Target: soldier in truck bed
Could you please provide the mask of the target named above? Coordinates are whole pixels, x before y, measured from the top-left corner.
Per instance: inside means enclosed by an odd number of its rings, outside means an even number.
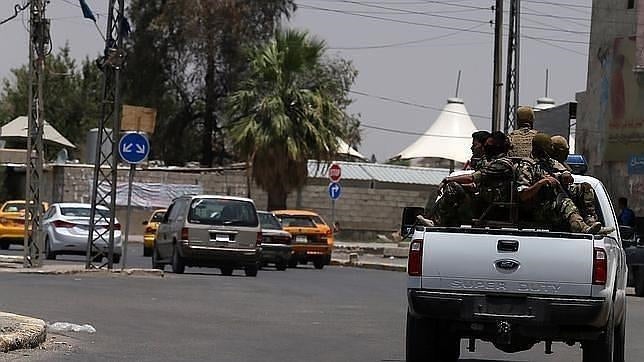
[[[526,106],[522,106],[517,109],[516,116],[518,128],[513,131],[508,135],[512,148],[508,153],[508,156],[515,158],[530,158],[532,149],[532,138],[539,132],[533,128],[535,115],[531,107]]]
[[[492,133],[484,144],[485,156],[488,161],[481,169],[473,173],[446,177],[441,184],[439,195],[433,205],[429,205],[430,215],[433,221],[420,217],[419,220],[426,225],[431,225],[435,223],[441,226],[458,226],[472,223],[472,214],[478,216],[487,206],[494,202],[508,202],[512,191],[511,184],[514,174],[513,162],[506,154],[510,147],[509,140],[504,133],[497,131]]]
[[[595,208],[595,193],[590,184],[583,182],[585,183],[572,184],[568,185],[568,189],[570,197],[578,208],[585,222],[588,224],[595,222],[599,220]],[[552,150],[549,155],[564,166],[568,171],[572,171],[570,167],[566,162],[569,152],[569,147],[568,143],[564,137],[559,135],[551,136],[552,146]]]
[[[485,155],[484,146],[487,140],[491,136],[490,132],[482,130],[484,131],[477,131],[472,134],[472,144],[471,149],[472,155],[471,159],[467,161],[463,168],[465,170],[472,170],[476,171],[479,170],[486,164],[487,160]]]
[[[517,185],[518,197],[531,215],[533,220],[548,225],[563,225],[568,224],[571,232],[596,234],[602,230],[600,222],[586,223],[572,200],[565,192],[565,187],[573,182],[572,174],[560,163],[549,156],[552,151],[552,141],[550,135],[539,133],[532,139],[532,154],[533,160],[525,160],[519,164]]]

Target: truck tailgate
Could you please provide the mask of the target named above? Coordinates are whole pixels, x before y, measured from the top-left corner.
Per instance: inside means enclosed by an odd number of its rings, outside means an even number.
[[[593,255],[593,240],[591,235],[529,231],[517,231],[474,229],[438,229],[427,229],[424,241],[421,287],[424,289],[512,294],[579,296],[590,296],[592,285]]]

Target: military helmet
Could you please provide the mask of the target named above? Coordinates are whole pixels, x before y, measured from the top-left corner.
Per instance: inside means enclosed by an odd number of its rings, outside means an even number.
[[[517,109],[517,120],[518,124],[527,124],[525,123],[533,124],[535,115],[534,112],[531,107],[527,106],[522,106]]]
[[[564,136],[556,135],[551,137],[552,148],[552,152],[550,154],[551,157],[560,162],[565,162],[568,156],[569,150],[569,146],[567,141]]]
[[[556,150],[564,150],[568,151],[569,150],[569,146],[567,141],[564,136],[558,135],[556,135],[551,137],[551,141],[553,149]]]
[[[545,152],[550,155],[552,152],[553,148],[552,143],[551,136],[545,133],[537,133],[534,137],[532,141],[532,146],[533,150],[540,150]]]

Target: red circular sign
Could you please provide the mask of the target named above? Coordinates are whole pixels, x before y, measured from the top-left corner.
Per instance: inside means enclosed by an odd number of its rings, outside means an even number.
[[[332,164],[329,168],[328,172],[328,176],[331,181],[334,182],[338,182],[341,178],[341,168],[339,164]]]

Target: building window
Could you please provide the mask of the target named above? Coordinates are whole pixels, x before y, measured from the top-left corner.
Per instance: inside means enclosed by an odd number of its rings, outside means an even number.
[[[627,0],[627,8],[630,9],[634,9],[635,5],[635,0]]]

